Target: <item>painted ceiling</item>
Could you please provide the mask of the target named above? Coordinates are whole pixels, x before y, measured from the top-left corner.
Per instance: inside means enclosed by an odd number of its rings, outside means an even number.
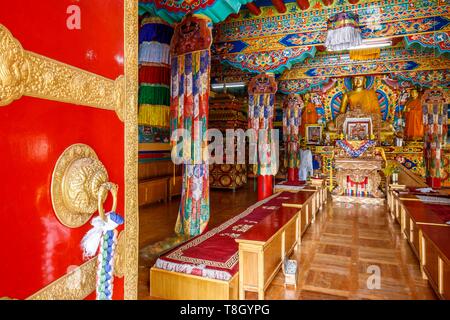
[[[213,61],[213,79],[248,79],[253,74],[264,72],[274,72],[280,80],[286,81],[285,88],[293,88],[306,78],[312,84],[321,84],[328,77],[370,73],[387,74],[394,72],[425,72],[449,69],[450,43],[450,4],[444,0],[276,0],[144,0],[140,0],[140,13],[148,12],[155,14],[172,23],[178,21],[189,11],[209,16],[214,23]],[[397,46],[381,50],[380,58],[370,61],[351,61],[348,57],[348,51],[335,53],[323,51],[327,30],[327,18],[342,11],[352,11],[358,13],[363,39],[393,39]],[[310,6],[303,11],[297,3],[306,1]]]

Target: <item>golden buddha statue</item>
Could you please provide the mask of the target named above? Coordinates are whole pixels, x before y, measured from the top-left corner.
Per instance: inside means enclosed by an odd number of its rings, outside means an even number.
[[[423,113],[421,101],[420,96],[418,90],[414,88],[411,91],[411,97],[406,103],[404,111],[405,115],[405,119],[404,138],[407,140],[416,140],[423,139],[424,130],[423,119]]]
[[[361,112],[368,113],[376,113],[381,114],[381,110],[376,93],[374,90],[365,89],[366,79],[364,76],[356,76],[352,78],[353,90],[348,92],[343,95],[342,101],[340,109],[340,113],[345,113],[347,110],[352,111],[360,110]]]
[[[318,117],[315,105],[312,102],[310,93],[305,93],[303,97],[304,103],[304,107],[302,111],[301,123],[300,132],[304,138],[306,135],[306,125],[313,124],[317,124],[318,120]]]

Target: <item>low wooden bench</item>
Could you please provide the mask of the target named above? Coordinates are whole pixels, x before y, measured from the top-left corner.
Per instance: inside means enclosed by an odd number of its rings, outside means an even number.
[[[450,300],[450,228],[443,228],[439,226],[429,225],[420,225],[420,242],[421,266],[428,279],[430,284],[440,299]]]
[[[439,215],[442,213],[450,212],[450,206],[446,206],[423,202],[413,193],[404,194],[404,193],[393,192],[389,201],[392,216],[400,225],[402,234],[408,242],[419,261],[423,278],[427,279],[439,298],[444,299],[450,299],[450,225],[446,224]]]
[[[138,202],[139,206],[157,202],[162,201],[167,202],[167,195],[168,177],[158,177],[150,179],[147,180],[139,181],[138,186]]]
[[[252,291],[258,293],[258,299],[263,300],[265,290],[280,269],[285,257],[290,255],[298,241],[300,236],[299,227],[299,209],[290,207],[281,207],[263,220],[250,230],[235,240],[239,243],[239,299],[245,299],[245,291]]]
[[[265,291],[276,274],[280,269],[285,258],[291,254],[296,245],[300,248],[302,234],[306,231],[309,225],[314,222],[316,214],[320,206],[320,200],[323,195],[320,188],[316,191],[310,190],[302,190],[294,193],[290,199],[283,202],[281,207],[272,213],[250,230],[235,240],[239,245],[239,298],[244,300],[246,291],[258,292],[258,299],[263,300]]]

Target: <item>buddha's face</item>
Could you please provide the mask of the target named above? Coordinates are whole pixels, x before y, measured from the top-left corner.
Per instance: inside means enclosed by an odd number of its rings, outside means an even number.
[[[413,99],[417,99],[419,95],[419,93],[417,89],[412,89],[411,92],[411,96]]]
[[[365,84],[365,77],[361,76],[357,76],[353,78],[353,87],[356,88],[364,88]]]

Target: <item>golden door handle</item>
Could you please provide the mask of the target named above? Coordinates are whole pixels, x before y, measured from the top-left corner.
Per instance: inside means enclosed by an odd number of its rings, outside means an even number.
[[[71,228],[76,228],[81,226],[88,222],[97,210],[102,219],[106,219],[103,205],[110,191],[113,198],[113,205],[112,210],[115,211],[117,204],[117,194],[118,186],[109,181],[108,173],[105,167],[99,159],[95,152],[90,146],[83,144],[74,144],[67,148],[61,155],[56,164],[53,172],[51,188],[52,202],[55,214],[62,224]]]
[[[113,204],[111,209],[110,212],[115,212],[117,207],[117,203],[118,185],[114,183],[110,182],[107,182],[100,185],[98,192],[98,211],[99,215],[103,221],[106,221],[106,217],[104,209],[104,203],[106,200],[108,193],[109,192],[110,192],[113,198]]]

